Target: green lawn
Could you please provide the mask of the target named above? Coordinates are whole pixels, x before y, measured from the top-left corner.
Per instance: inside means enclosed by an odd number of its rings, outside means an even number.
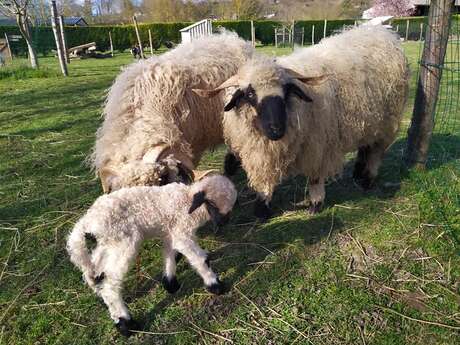
[[[74,223],[102,192],[99,183],[83,163],[94,142],[94,134],[101,121],[100,115],[105,92],[122,66],[132,61],[126,53],[113,59],[72,61],[69,78],[58,77],[56,61],[52,58],[40,59],[46,76],[15,80],[12,76],[0,80],[0,344],[215,344],[219,343],[254,344],[458,344],[460,325],[460,226],[460,133],[435,134],[429,168],[422,172],[407,172],[402,167],[401,158],[405,143],[405,128],[385,159],[377,187],[369,192],[363,192],[353,183],[349,165],[341,178],[327,185],[327,208],[318,216],[308,216],[302,203],[305,193],[305,180],[300,178],[288,181],[279,187],[274,198],[276,217],[264,224],[257,223],[252,214],[253,194],[247,189],[243,173],[235,178],[240,194],[231,223],[215,234],[210,227],[200,230],[201,245],[211,252],[211,265],[231,288],[225,296],[215,297],[204,290],[200,279],[184,261],[178,266],[178,279],[184,285],[176,295],[168,295],[160,285],[162,265],[160,243],[155,241],[146,242],[141,252],[141,271],[131,270],[126,282],[125,297],[135,318],[143,323],[144,333],[125,339],[118,335],[104,305],[82,282],[80,273],[69,261],[65,249],[65,240]],[[221,168],[224,152],[223,148],[207,155],[201,164],[205,167]],[[419,45],[412,43],[404,45],[414,69],[418,59]],[[414,73],[410,99],[404,124],[408,125],[414,94],[416,73]],[[262,50],[270,55],[290,52],[267,47]]]

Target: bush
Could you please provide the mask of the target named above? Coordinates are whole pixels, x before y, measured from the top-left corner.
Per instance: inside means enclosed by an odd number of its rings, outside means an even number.
[[[123,51],[132,47],[137,41],[133,24],[112,26],[65,27],[68,47],[79,45],[95,41],[99,50],[105,50],[109,49],[109,33],[111,31],[114,49]],[[180,43],[180,34],[179,30],[191,24],[187,22],[176,22],[174,23],[162,23],[140,24],[139,28],[141,39],[145,47],[149,46],[148,30],[151,29],[154,48],[168,41]],[[51,27],[35,27],[31,29],[34,44],[38,53],[45,55],[55,48],[54,37]],[[399,35],[405,37],[407,19],[409,22],[409,40],[419,40],[420,32],[420,24],[426,22],[427,17],[393,18],[392,23],[395,28],[399,25]],[[265,45],[274,43],[274,31],[276,27],[281,27],[284,23],[276,21],[259,20],[254,22],[256,39]],[[295,21],[296,31],[304,28],[304,43],[311,43],[313,24],[315,27],[314,40],[317,44],[324,36],[324,20]],[[239,36],[247,40],[251,40],[251,25],[249,19],[239,21],[212,21],[213,28],[223,27],[228,30],[236,32]],[[346,26],[354,25],[355,20],[327,20],[326,36],[329,36]],[[19,42],[12,42],[12,50],[14,55],[27,55],[27,49],[25,42],[22,38]],[[19,29],[15,26],[0,26],[0,38],[6,33],[10,35],[20,35]],[[458,26],[459,16],[455,14],[453,27],[458,33]]]

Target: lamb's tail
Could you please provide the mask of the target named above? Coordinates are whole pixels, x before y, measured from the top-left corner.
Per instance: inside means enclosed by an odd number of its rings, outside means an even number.
[[[97,238],[91,230],[86,228],[81,220],[75,226],[68,238],[67,243],[67,250],[70,256],[71,262],[73,263],[81,270],[86,281],[91,287],[94,287],[104,279],[104,273],[96,274],[96,270],[92,261],[90,253],[87,246],[86,239],[95,240],[97,245]]]

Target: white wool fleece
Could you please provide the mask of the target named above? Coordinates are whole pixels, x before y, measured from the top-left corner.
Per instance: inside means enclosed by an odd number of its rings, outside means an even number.
[[[206,254],[195,241],[195,231],[211,219],[204,203],[189,215],[189,211],[196,193],[203,192],[207,200],[217,207],[220,214],[225,215],[230,212],[236,200],[237,193],[231,181],[225,177],[217,175],[207,177],[191,186],[175,183],[160,187],[156,186],[149,187],[145,186],[126,188],[99,197],[87,212],[76,224],[68,239],[67,248],[72,262],[81,269],[86,282],[97,294],[101,296],[108,307],[113,320],[117,322],[123,318],[129,320],[131,317],[121,295],[122,281],[143,240],[154,237],[162,239],[164,246],[165,276],[171,280],[175,275],[175,262],[174,257],[177,252],[182,253],[203,279],[204,283],[208,287],[218,283],[218,277],[206,263]],[[97,243],[95,248],[90,254],[86,247],[85,238],[88,234],[93,236]]]

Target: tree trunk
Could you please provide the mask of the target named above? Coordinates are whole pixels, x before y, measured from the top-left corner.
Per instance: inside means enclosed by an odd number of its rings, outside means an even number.
[[[26,42],[28,49],[28,54],[30,63],[32,68],[37,69],[39,68],[38,59],[35,50],[33,46],[29,28],[29,24],[27,18],[22,13],[16,15],[16,20],[20,31],[23,37]]]
[[[408,166],[423,169],[427,160],[429,147],[434,126],[434,119],[444,60],[449,36],[450,22],[453,1],[449,0],[432,0],[429,12],[429,19],[426,34],[415,101],[411,125],[408,131],[408,141],[405,159]]]

